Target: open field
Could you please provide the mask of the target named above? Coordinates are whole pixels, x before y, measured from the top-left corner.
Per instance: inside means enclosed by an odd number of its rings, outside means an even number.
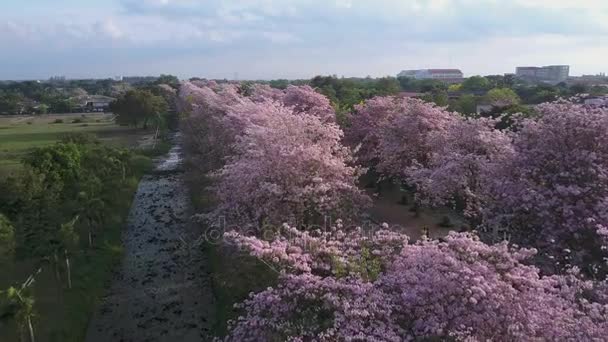
[[[55,114],[32,116],[20,116],[0,117],[0,177],[13,173],[20,168],[19,161],[22,155],[32,148],[49,145],[54,143],[67,133],[82,132],[96,135],[102,141],[121,146],[136,146],[139,140],[145,136],[146,132],[128,127],[119,126],[114,123],[112,114],[104,113],[79,113],[77,114]]]

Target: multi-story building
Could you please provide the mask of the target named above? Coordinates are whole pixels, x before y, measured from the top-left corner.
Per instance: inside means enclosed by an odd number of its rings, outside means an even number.
[[[534,66],[520,67],[516,67],[516,76],[521,79],[530,81],[534,82],[551,83],[555,84],[566,81],[569,76],[569,65],[550,65],[552,66],[532,67]]]
[[[463,78],[463,74],[461,70],[457,69],[418,69],[416,70],[404,70],[399,73],[396,77],[408,77],[416,79],[432,79],[442,81],[448,83],[457,83],[462,82]]]

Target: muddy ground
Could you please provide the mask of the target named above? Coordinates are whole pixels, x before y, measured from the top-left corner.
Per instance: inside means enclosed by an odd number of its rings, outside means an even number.
[[[200,233],[195,225],[188,224],[191,214],[190,201],[180,170],[180,152],[177,144],[169,154],[158,162],[155,172],[142,178],[129,215],[128,226],[123,235],[125,252],[123,261],[114,278],[112,284],[89,325],[86,341],[91,342],[172,341],[177,342],[206,341],[211,339],[208,334],[213,310],[209,273],[201,245]]]

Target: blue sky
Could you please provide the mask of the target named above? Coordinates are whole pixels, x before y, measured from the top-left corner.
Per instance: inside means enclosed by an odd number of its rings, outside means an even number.
[[[513,72],[516,65],[571,64],[571,74],[608,72],[608,1],[602,0],[251,0],[1,0],[0,7],[0,79],[37,79],[58,75],[70,77],[99,77],[169,73],[183,77],[234,78],[236,74],[239,79],[306,78],[319,74],[334,74],[348,76],[374,76],[393,75],[403,69],[435,67],[458,67],[467,75]]]

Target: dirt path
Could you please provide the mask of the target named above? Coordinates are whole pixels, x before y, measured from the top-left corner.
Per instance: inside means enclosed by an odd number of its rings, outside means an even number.
[[[89,325],[86,342],[170,341],[174,342],[207,341],[212,307],[212,297],[206,260],[198,242],[199,234],[194,226],[187,224],[190,215],[189,198],[180,173],[179,148],[175,146],[168,156],[159,161],[155,174],[146,176],[141,181],[130,212],[128,226],[123,236],[125,252],[124,259],[108,292]]]

